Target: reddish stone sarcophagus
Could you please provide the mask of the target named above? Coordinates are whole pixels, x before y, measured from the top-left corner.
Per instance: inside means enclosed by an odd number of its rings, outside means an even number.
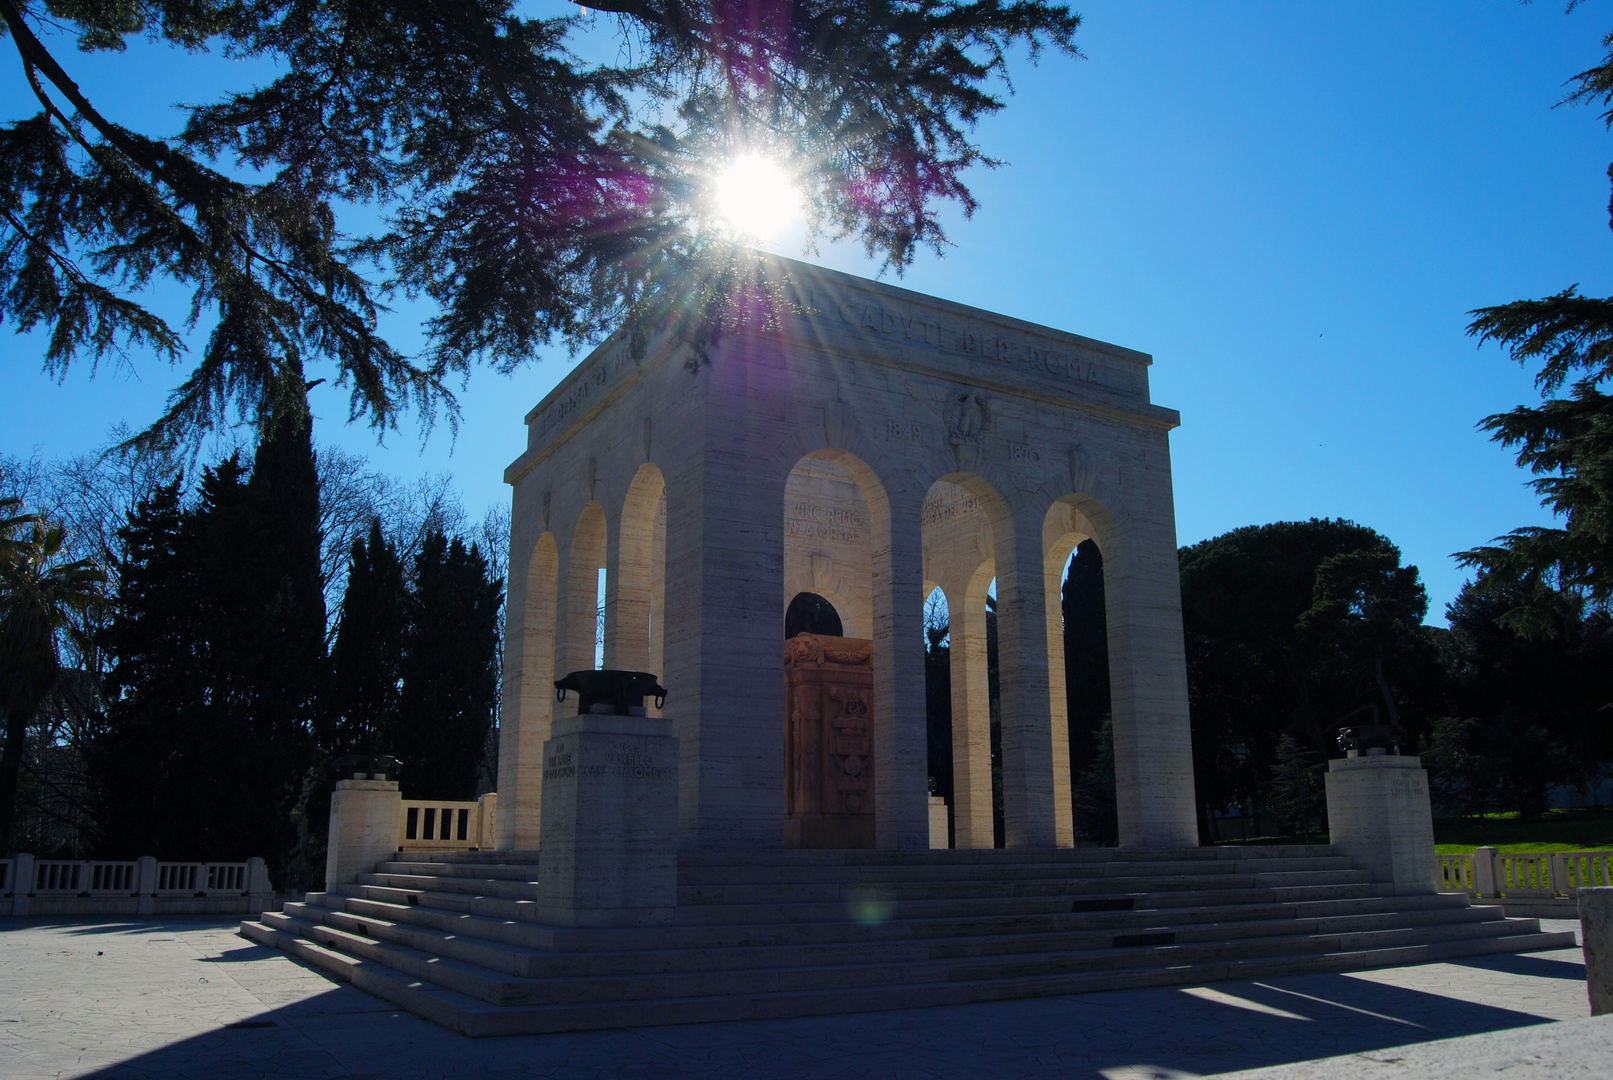
[[[875,843],[873,728],[872,641],[801,633],[785,642],[786,716],[785,720],[786,846],[804,848],[873,848]]]

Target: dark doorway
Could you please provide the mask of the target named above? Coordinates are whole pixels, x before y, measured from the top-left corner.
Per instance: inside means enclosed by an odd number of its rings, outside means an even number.
[[[784,637],[789,639],[803,633],[830,636],[844,636],[842,622],[835,608],[826,598],[812,592],[801,592],[792,599],[786,611]]]

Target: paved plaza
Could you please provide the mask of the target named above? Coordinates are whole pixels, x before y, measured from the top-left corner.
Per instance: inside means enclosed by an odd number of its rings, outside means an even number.
[[[1470,1075],[1475,1060],[1505,1064],[1507,1077],[1604,1076],[1613,1057],[1613,1018],[1589,1020],[1579,950],[1485,957],[1374,972],[1316,975],[861,1015],[477,1040],[460,1037],[244,940],[224,921],[46,922],[0,919],[0,1076],[8,1080],[67,1077],[336,1078],[536,1077],[597,1078],[1101,1078],[1105,1080],[1167,1080],[1273,1066],[1281,1080]],[[1412,1044],[1480,1034],[1477,1040],[1421,1047]],[[1344,1063],[1315,1060],[1357,1054]]]

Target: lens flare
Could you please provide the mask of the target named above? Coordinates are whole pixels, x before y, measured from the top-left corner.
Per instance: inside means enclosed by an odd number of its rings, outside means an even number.
[[[734,160],[718,177],[715,192],[715,208],[727,225],[736,232],[764,240],[772,237],[800,214],[800,197],[783,170],[775,162],[753,155],[746,155]]]

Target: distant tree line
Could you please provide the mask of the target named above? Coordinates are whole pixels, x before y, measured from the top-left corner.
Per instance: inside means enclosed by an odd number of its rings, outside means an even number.
[[[315,884],[321,875],[330,788],[348,755],[385,753],[400,757],[405,797],[461,799],[493,786],[506,520],[500,513],[472,526],[441,480],[406,488],[364,469],[362,460],[332,449],[315,453],[306,426],[261,441],[250,457],[230,447],[190,483],[183,463],[159,454],[99,455],[57,463],[0,459],[0,496],[35,508],[76,544],[58,555],[105,567],[105,603],[74,622],[63,676],[28,717],[5,705],[10,740],[3,767],[19,774],[1,841],[43,855],[149,854],[176,859],[267,857],[280,884]]]
[[[1520,636],[1504,618],[1526,598],[1520,585],[1501,588],[1481,574],[1446,608],[1447,628],[1425,625],[1428,603],[1416,566],[1402,566],[1399,548],[1371,528],[1342,520],[1314,519],[1247,527],[1180,549],[1180,561],[1196,792],[1202,841],[1221,839],[1217,819],[1240,816],[1256,836],[1319,833],[1326,829],[1323,774],[1329,757],[1342,757],[1338,729],[1347,724],[1390,723],[1405,730],[1402,753],[1421,754],[1430,771],[1437,812],[1458,815],[1499,812],[1539,815],[1556,788],[1590,794],[1613,773],[1613,621],[1605,609],[1569,590],[1556,595],[1547,636]],[[1062,602],[1073,816],[1078,840],[1113,845],[1118,836],[1102,553],[1090,539],[1076,550],[1063,579]],[[931,792],[953,801],[949,612],[934,599],[925,612]],[[997,843],[1003,842],[995,603],[988,597],[986,624]]]
[[[1255,816],[1262,832],[1291,834],[1324,828],[1322,771],[1328,757],[1339,757],[1338,728],[1346,723],[1393,722],[1406,729],[1403,753],[1421,753],[1431,770],[1436,807],[1446,813],[1514,812],[1532,816],[1545,810],[1552,787],[1592,791],[1613,766],[1613,730],[1605,716],[1613,695],[1613,628],[1606,611],[1567,592],[1558,594],[1551,637],[1520,637],[1502,618],[1522,599],[1518,585],[1500,589],[1482,573],[1446,608],[1447,628],[1422,625],[1428,602],[1415,567],[1402,567],[1398,549],[1379,533],[1351,522],[1315,519],[1239,529],[1181,550],[1181,569],[1197,792],[1206,840],[1215,815],[1238,808]]]

